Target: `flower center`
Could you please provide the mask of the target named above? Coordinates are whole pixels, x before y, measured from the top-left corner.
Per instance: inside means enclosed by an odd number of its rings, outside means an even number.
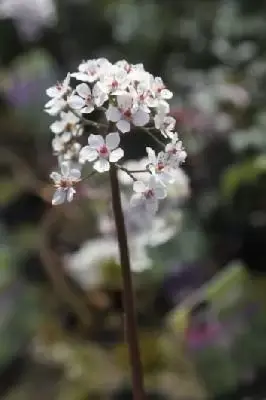
[[[63,86],[61,82],[57,82],[56,85],[57,90],[60,91],[62,90]]]
[[[105,157],[107,157],[109,153],[108,150],[107,146],[106,145],[102,145],[99,149],[98,151],[100,155],[100,156]]]
[[[146,199],[150,199],[150,198],[154,197],[154,193],[153,189],[150,189],[146,191],[145,194],[144,193]]]
[[[74,124],[70,123],[67,123],[66,127],[65,128],[66,131],[68,132],[72,132],[72,131],[74,128]]]
[[[112,87],[112,89],[116,89],[118,86],[118,81],[117,80],[113,80],[111,85]]]
[[[126,109],[128,110],[125,110],[123,114],[126,119],[131,119],[132,115],[132,113],[130,109]]]
[[[157,165],[156,169],[159,173],[160,172],[164,169],[165,166],[163,162],[159,162]]]
[[[92,100],[92,96],[90,95],[88,96],[87,96],[86,100],[86,104],[89,105],[91,104]]]
[[[72,180],[66,178],[62,178],[59,185],[56,185],[62,188],[63,189],[68,189],[72,187],[73,185],[73,184]]]

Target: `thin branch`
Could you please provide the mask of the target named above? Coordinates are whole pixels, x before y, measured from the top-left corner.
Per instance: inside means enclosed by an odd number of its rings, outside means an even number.
[[[108,127],[108,125],[93,121],[89,120],[85,118],[80,114],[76,111],[70,107],[68,106],[70,111],[77,117],[80,119],[83,125],[90,126],[94,127],[98,129],[105,128],[107,129]]]
[[[152,129],[148,128],[143,128],[148,135],[152,137],[155,142],[156,140],[157,145],[158,143],[160,147],[165,148],[165,147],[164,143],[157,138],[152,132]]]
[[[136,171],[131,171],[130,171],[124,167],[120,166],[119,164],[115,164],[116,167],[124,172],[128,175],[130,176],[130,177],[133,181],[137,181],[136,177],[134,177],[133,173],[136,172]],[[139,172],[141,171],[137,171],[138,172]]]
[[[88,175],[84,176],[86,177],[81,178],[80,182],[81,182],[88,179],[96,174],[96,170],[91,171]]]

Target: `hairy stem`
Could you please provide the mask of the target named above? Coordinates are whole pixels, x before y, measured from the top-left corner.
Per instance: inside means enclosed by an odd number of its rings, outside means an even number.
[[[123,297],[125,322],[126,338],[128,343],[128,347],[132,378],[133,400],[144,400],[145,398],[143,379],[143,374],[138,339],[136,314],[135,310],[133,289],[129,255],[128,245],[123,212],[121,203],[121,199],[116,166],[111,164],[110,169],[110,177],[112,197],[112,203],[117,233],[120,255],[120,259],[123,283]]]

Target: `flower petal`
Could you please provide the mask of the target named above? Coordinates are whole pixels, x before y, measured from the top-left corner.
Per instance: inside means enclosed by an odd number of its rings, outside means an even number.
[[[146,186],[145,186],[144,182],[140,181],[135,181],[133,185],[133,191],[135,191],[137,193],[142,193],[146,190]]]
[[[120,142],[120,136],[118,132],[111,132],[113,133],[109,133],[106,137],[106,146],[107,146],[109,150],[113,150],[113,149],[117,148]]]
[[[60,95],[60,90],[57,90],[59,89],[55,86],[51,87],[46,90],[46,94],[50,97],[52,98],[56,97]]]
[[[75,78],[75,79],[79,81],[90,82],[90,78],[88,74],[81,72],[76,72],[78,73],[73,73],[71,76]]]
[[[106,172],[109,171],[110,167],[109,161],[103,158],[101,158],[95,162],[93,166],[94,169],[100,173]]]
[[[91,102],[90,104],[87,104],[86,107],[85,107],[80,111],[83,113],[89,114],[89,113],[93,112],[94,108],[94,106]]]
[[[108,120],[112,122],[116,122],[120,120],[121,116],[121,114],[117,107],[110,105],[106,112],[106,116],[107,120]]]
[[[156,164],[156,156],[155,152],[152,148],[148,147],[146,147],[146,151],[148,156],[149,163],[154,164]]]
[[[161,94],[161,97],[165,99],[171,99],[173,97],[173,93],[167,89],[163,89],[160,94]]]
[[[55,121],[50,127],[51,131],[55,134],[58,134],[64,131],[66,123],[62,120],[59,121]]]
[[[71,202],[73,199],[74,195],[76,192],[76,190],[72,187],[70,188],[66,191],[66,198],[68,202]]]
[[[162,186],[157,186],[154,190],[154,191],[156,198],[160,199],[164,199],[165,198],[167,194],[166,189]]]
[[[52,204],[55,205],[59,205],[65,202],[66,198],[66,191],[62,188],[58,188],[55,192],[52,199]]]
[[[68,177],[69,175],[70,170],[69,165],[69,163],[68,162],[64,162],[62,163],[61,164],[61,168],[62,176],[64,177]]]
[[[85,104],[85,100],[80,97],[76,95],[72,95],[68,100],[68,103],[71,108],[76,109],[81,109]]]
[[[70,172],[69,177],[74,180],[79,180],[81,176],[81,171],[77,169],[71,169]]]
[[[89,97],[90,95],[91,97],[91,90],[89,86],[85,83],[80,83],[82,84],[77,85],[76,90],[79,96],[80,96],[85,99]]]
[[[130,123],[128,121],[124,120],[121,120],[117,122],[117,128],[123,133],[129,132],[130,130]]]
[[[146,200],[146,209],[150,215],[151,214],[154,215],[158,210],[158,203],[157,199],[153,197],[154,198],[150,198]]]
[[[86,146],[82,148],[79,155],[79,160],[82,164],[83,163],[86,161],[87,161],[91,162],[96,160],[98,156],[98,154],[97,150],[89,146]]]
[[[100,135],[97,135],[91,134],[88,139],[88,142],[89,146],[95,149],[96,149],[105,144],[104,138]]]
[[[109,161],[112,162],[116,162],[121,159],[124,155],[124,150],[120,148],[116,148],[118,149],[113,150],[110,155],[109,157]]]
[[[133,116],[132,121],[134,125],[138,126],[142,126],[146,125],[149,121],[150,117],[148,113],[145,112],[141,109],[139,109]]]
[[[135,194],[133,194],[130,200],[130,206],[133,207],[137,207],[144,203],[144,201],[145,201],[141,195],[142,194],[137,193]]]
[[[53,172],[50,174],[50,178],[54,181],[55,184],[60,183],[61,179],[61,175],[57,172]]]

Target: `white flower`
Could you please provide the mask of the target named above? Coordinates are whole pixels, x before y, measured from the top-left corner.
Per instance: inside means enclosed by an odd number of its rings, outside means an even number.
[[[109,121],[115,122],[118,129],[123,133],[129,132],[131,123],[137,126],[142,126],[146,125],[149,121],[150,117],[148,113],[144,111],[135,104],[134,103],[131,94],[125,94],[117,97],[117,107],[110,105],[106,112],[106,116]]]
[[[107,261],[113,260],[120,265],[119,251],[117,241],[114,237],[102,237],[85,242],[79,251],[65,257],[65,265],[68,272],[84,289],[100,286],[104,280],[104,275],[101,266]],[[129,244],[131,260],[131,271],[138,273],[152,266],[152,262],[147,253],[143,243],[136,237],[129,237]]]
[[[158,200],[166,198],[166,191],[165,186],[152,175],[151,175],[149,180],[147,184],[141,181],[135,181],[133,185],[133,189],[135,193],[131,199],[131,206],[138,206],[144,204],[146,210],[149,214],[153,215],[157,212],[158,208]]]
[[[46,90],[46,94],[53,100],[54,99],[61,99],[71,90],[70,85],[70,83],[71,75],[68,73],[66,78],[65,78],[63,82],[59,82],[55,85],[53,87],[49,88]],[[50,106],[51,99],[46,105],[45,107],[47,108],[51,107]]]
[[[109,94],[116,95],[123,94],[127,88],[129,83],[128,75],[126,71],[126,70],[120,68],[116,65],[112,65],[109,69],[104,69],[104,70],[100,78],[100,82],[104,91],[108,96]]]
[[[94,60],[85,61],[80,64],[78,68],[79,72],[75,73],[72,74],[73,77],[80,81],[92,83],[99,79],[99,74],[101,73],[101,69],[104,67],[111,66],[111,65],[108,60],[104,59],[97,59],[99,60],[94,59]]]
[[[73,187],[76,183],[80,181],[81,172],[77,169],[71,169],[68,163],[65,162],[61,164],[61,174],[57,172],[51,172],[50,177],[54,182],[54,186],[57,188],[54,194],[52,201],[52,205],[58,205],[63,203],[66,201],[71,202],[76,191]]]
[[[61,119],[54,122],[50,127],[51,131],[56,135],[61,134],[64,132],[63,137],[64,135],[65,141],[69,141],[72,136],[78,136],[82,134],[82,128],[80,124],[79,125],[80,120],[76,115],[71,112],[62,112],[60,115]]]
[[[65,100],[62,98],[52,98],[45,106],[45,112],[52,116],[56,116],[57,115],[65,108],[67,104]]]
[[[131,88],[130,91],[132,95],[133,98],[140,108],[146,113],[150,113],[150,109],[148,105],[148,100],[150,97],[151,93],[148,85],[147,82],[141,82],[143,83],[139,83],[136,88]]]
[[[167,100],[171,99],[173,97],[173,93],[167,89],[162,80],[160,77],[155,77],[155,78],[151,76],[151,87],[152,95],[149,99],[149,106],[152,107],[158,107],[161,103],[165,104]]]
[[[107,94],[102,90],[98,82],[94,86],[92,90],[90,88],[86,83],[79,84],[76,88],[77,95],[73,95],[69,98],[68,103],[71,108],[80,110],[82,114],[83,113],[90,113],[94,110],[95,106],[98,107],[102,106],[108,98]]]
[[[175,127],[176,121],[173,117],[165,115],[165,114],[160,113],[155,115],[154,120],[155,127],[159,130],[164,137],[171,137],[173,133],[172,131],[173,131]]]
[[[166,160],[167,165],[168,165],[173,168],[177,167],[186,160],[187,155],[183,147],[182,141],[179,140],[177,133],[174,133],[172,139],[171,143],[168,143],[165,147],[165,152],[167,155],[167,162]]]
[[[169,170],[169,166],[166,162],[166,156],[164,152],[160,152],[156,157],[155,151],[152,148],[148,147],[146,149],[148,156],[148,164],[147,166],[150,172],[160,181],[164,184],[173,183],[174,179]]]
[[[119,146],[120,141],[120,137],[118,132],[114,132],[108,134],[105,139],[100,135],[95,135],[91,134],[88,139],[88,146],[83,147],[80,153],[80,162],[83,163],[86,161],[95,162],[93,166],[94,169],[99,172],[107,172],[110,168],[109,162],[116,162],[124,156],[124,152]]]

